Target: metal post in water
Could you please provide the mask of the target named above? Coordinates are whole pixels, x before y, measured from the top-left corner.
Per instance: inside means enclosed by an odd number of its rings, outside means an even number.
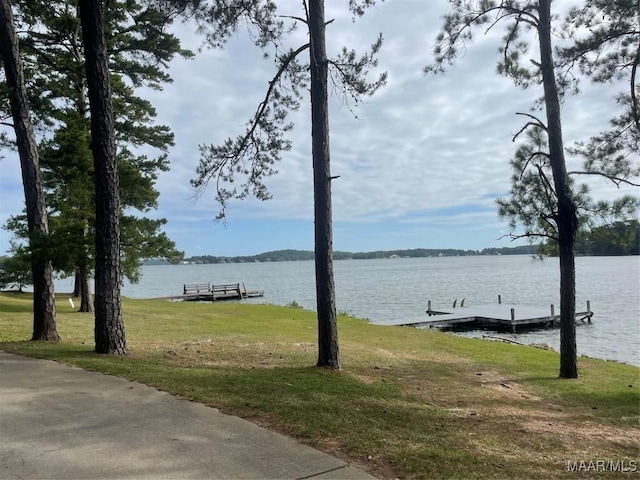
[[[498,295],[498,303],[501,304],[502,303],[501,300],[501,295]]]
[[[515,309],[513,308],[512,307],[510,311],[511,315],[511,321],[514,321],[515,319]]]
[[[587,301],[587,312],[590,313],[591,313],[590,301]],[[588,322],[590,325],[591,321],[592,315],[588,315]]]
[[[552,317],[555,316],[555,311],[554,306],[555,305],[551,304],[550,309],[551,315]]]
[[[427,312],[430,317],[431,316],[432,306],[432,304],[430,300],[428,301],[428,305]]]

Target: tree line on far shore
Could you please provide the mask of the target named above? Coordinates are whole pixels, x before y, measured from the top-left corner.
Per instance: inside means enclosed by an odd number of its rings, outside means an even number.
[[[520,254],[534,254],[538,246],[530,245],[525,246],[497,248],[478,250],[446,249],[427,249],[421,248],[397,250],[383,250],[363,252],[334,251],[334,260],[402,258],[445,257],[503,254],[507,255]],[[196,256],[185,258],[184,262],[199,264],[235,263],[268,262],[293,261],[308,261],[314,259],[314,251],[286,249],[266,252],[250,256],[237,256],[231,257],[207,255]]]
[[[595,228],[579,235],[576,244],[576,254],[587,256],[611,256],[640,255],[640,222],[633,220],[628,222],[616,222],[611,225]],[[547,244],[534,244],[511,247],[495,247],[478,250],[446,249],[427,249],[421,248],[397,250],[382,250],[366,252],[356,252],[334,251],[334,260],[347,260],[395,258],[411,258],[491,255],[532,255],[543,254],[557,255]],[[299,261],[309,261],[314,259],[314,252],[305,250],[286,249],[266,252],[250,256],[237,256],[229,257],[225,256],[203,255],[186,258],[184,262],[199,264],[239,263],[264,262]],[[151,264],[168,263],[163,261],[151,262]]]

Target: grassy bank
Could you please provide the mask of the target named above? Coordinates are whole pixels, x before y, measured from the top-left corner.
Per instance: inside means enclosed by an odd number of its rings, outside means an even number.
[[[123,358],[93,354],[93,316],[74,312],[61,294],[58,304],[58,328],[64,342],[57,344],[25,341],[31,334],[30,296],[4,293],[0,294],[0,350],[51,359],[139,381],[250,420],[345,459],[382,478],[550,478],[591,476],[595,472],[568,472],[568,462],[610,461],[640,462],[640,370],[635,367],[581,357],[579,380],[558,380],[558,353],[533,348],[464,338],[438,332],[372,325],[358,319],[339,317],[343,371],[338,373],[315,368],[316,314],[295,308],[228,303],[202,304],[124,299],[123,308],[130,356]]]

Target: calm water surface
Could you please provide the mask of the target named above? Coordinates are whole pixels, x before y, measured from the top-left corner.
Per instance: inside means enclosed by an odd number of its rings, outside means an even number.
[[[479,256],[403,259],[335,261],[336,298],[338,310],[381,324],[395,320],[424,319],[427,301],[431,299],[434,309],[450,307],[454,300],[465,298],[466,306],[497,302],[497,296],[502,295],[502,302],[543,306],[554,304],[559,312],[559,270],[557,257],[538,261],[528,256]],[[579,354],[640,365],[640,256],[628,257],[581,257],[576,259],[576,298],[578,311],[586,310],[586,301],[590,301],[594,315],[593,324],[577,327],[577,342]],[[159,266],[144,266],[141,282],[137,285],[125,284],[122,294],[134,298],[160,297],[181,294],[183,283],[244,283],[249,290],[264,290],[266,296],[249,302],[284,305],[294,301],[308,309],[315,309],[314,263],[310,261],[262,263]],[[545,343],[559,349],[559,330],[543,330],[524,334],[501,334],[506,338],[523,343]],[[70,291],[71,280],[56,287],[61,291]],[[484,332],[469,332],[464,335],[481,336]]]

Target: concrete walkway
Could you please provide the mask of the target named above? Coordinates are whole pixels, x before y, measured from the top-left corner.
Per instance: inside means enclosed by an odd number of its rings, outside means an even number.
[[[12,355],[0,351],[0,479],[81,479],[148,478],[195,479],[373,479],[369,475],[340,460],[246,421],[200,404],[180,399],[141,384],[48,361]]]

